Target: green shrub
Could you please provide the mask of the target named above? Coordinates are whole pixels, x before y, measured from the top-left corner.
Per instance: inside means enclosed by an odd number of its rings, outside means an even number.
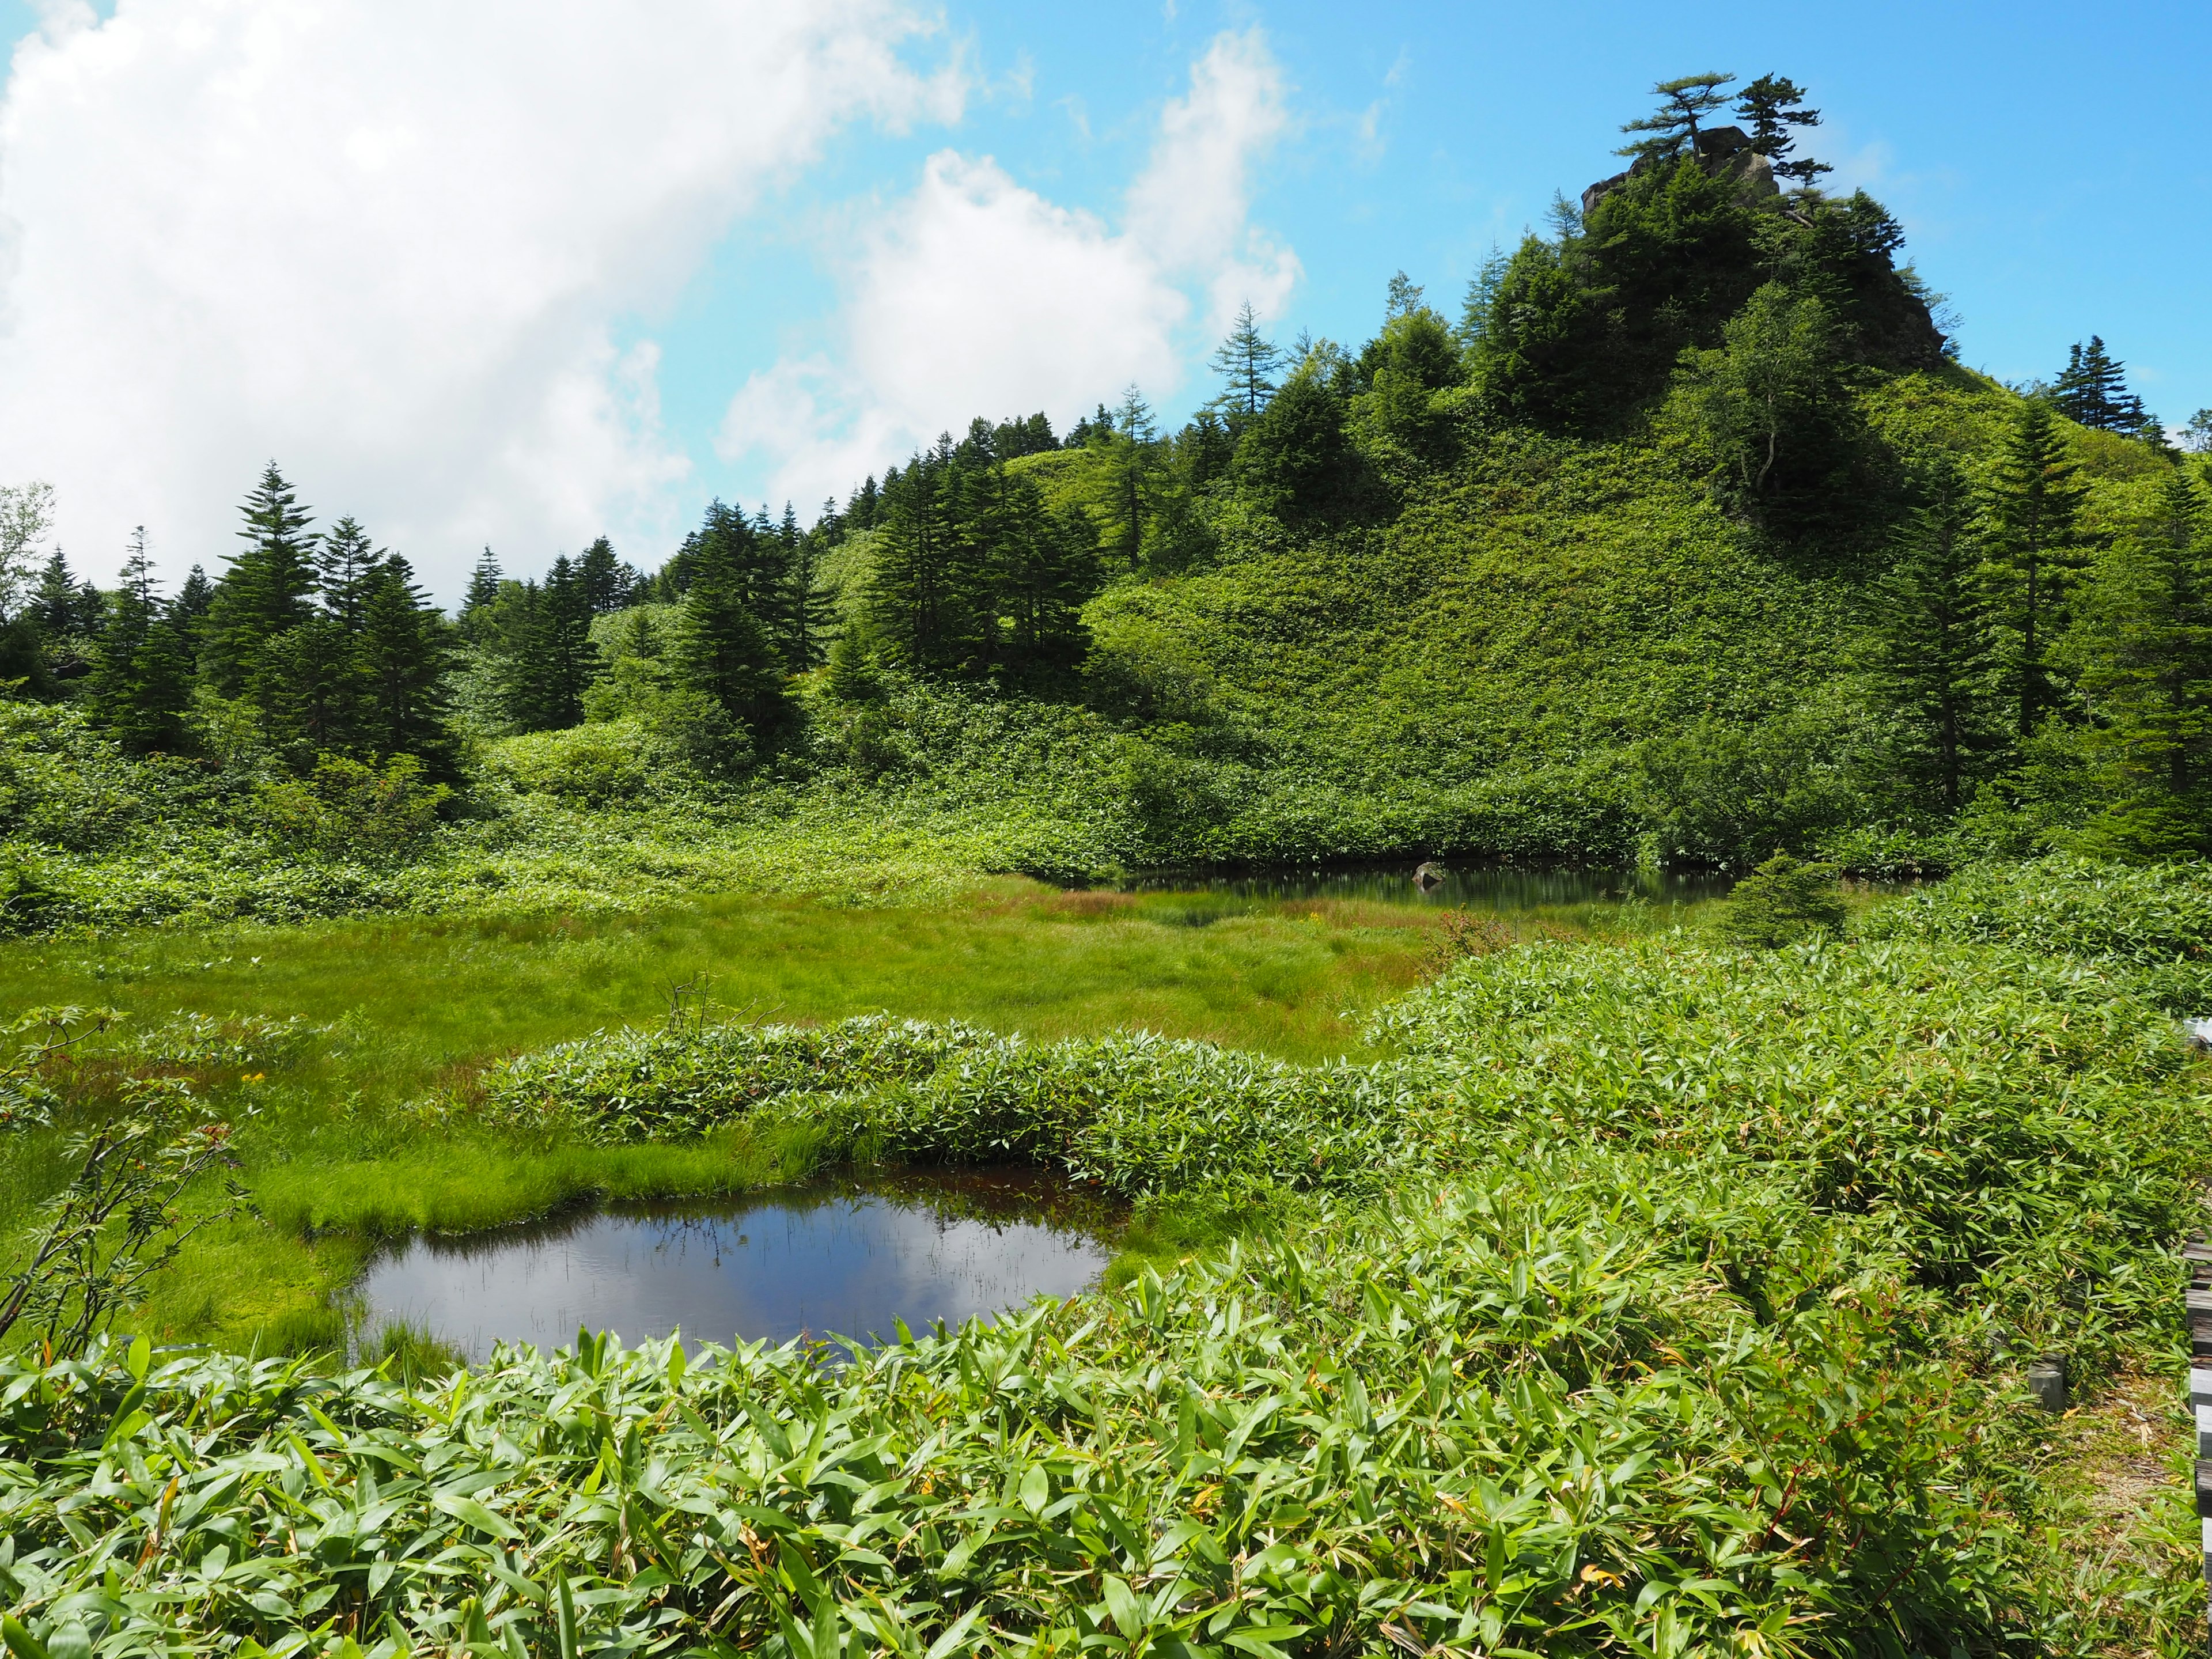
[[[1838,868],[1832,864],[1804,862],[1779,852],[1735,884],[1717,924],[1723,936],[1749,947],[1771,949],[1809,937],[1841,933],[1848,916],[1837,884]]]

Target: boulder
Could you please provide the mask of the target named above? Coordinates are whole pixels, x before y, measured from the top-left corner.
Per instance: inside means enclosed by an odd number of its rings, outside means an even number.
[[[1753,149],[1751,137],[1740,127],[1725,126],[1702,130],[1696,135],[1695,149],[1699,163],[1713,176],[1733,176],[1739,183],[1741,194],[1753,201],[1778,196],[1780,192],[1768,157]],[[1628,170],[1594,183],[1582,192],[1581,207],[1585,218],[1606,195],[1635,174],[1649,171],[1655,164],[1649,156],[1639,157]]]

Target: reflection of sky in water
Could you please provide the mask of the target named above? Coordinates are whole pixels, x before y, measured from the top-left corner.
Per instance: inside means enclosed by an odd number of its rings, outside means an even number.
[[[573,1341],[579,1328],[614,1330],[630,1345],[679,1329],[696,1340],[785,1340],[800,1334],[890,1335],[897,1317],[918,1332],[940,1318],[952,1324],[1022,1304],[1036,1295],[1068,1296],[1089,1285],[1114,1253],[1091,1237],[1024,1220],[955,1218],[865,1194],[799,1202],[755,1201],[720,1214],[596,1212],[567,1222],[453,1242],[417,1239],[373,1264],[359,1288],[374,1324],[406,1319],[481,1358],[498,1338],[555,1347]]]

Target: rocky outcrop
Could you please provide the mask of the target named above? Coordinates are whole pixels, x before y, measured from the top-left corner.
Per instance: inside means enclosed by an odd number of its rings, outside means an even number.
[[[1741,195],[1749,201],[1777,197],[1780,192],[1767,157],[1753,149],[1750,137],[1739,127],[1729,126],[1700,131],[1696,136],[1696,153],[1700,164],[1711,176],[1735,178]],[[1627,170],[1591,185],[1581,195],[1581,208],[1585,218],[1607,193],[1633,177],[1661,164],[1644,155]]]

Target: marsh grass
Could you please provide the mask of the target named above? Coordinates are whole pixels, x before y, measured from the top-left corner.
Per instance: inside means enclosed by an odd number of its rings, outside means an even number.
[[[61,1001],[114,1005],[129,1017],[69,1075],[71,1124],[100,1120],[129,1077],[152,1068],[181,1077],[240,1125],[245,1177],[267,1220],[211,1226],[155,1289],[142,1321],[155,1335],[279,1353],[341,1349],[349,1331],[332,1301],[380,1241],[416,1231],[466,1232],[597,1200],[722,1195],[809,1177],[822,1165],[821,1137],[800,1127],[736,1128],[684,1144],[593,1147],[499,1133],[409,1109],[425,1097],[469,1098],[484,1069],[514,1054],[623,1026],[662,1021],[679,986],[712,1004],[714,1017],[804,1024],[882,1011],[1048,1040],[1139,1029],[1303,1061],[1368,1057],[1360,1019],[1431,973],[1443,912],[1364,900],[1249,900],[1218,895],[1066,891],[1008,878],[976,885],[951,902],[872,909],[789,899],[720,897],[652,915],[368,920],[0,943],[0,1011]],[[11,1227],[67,1177],[57,1134],[36,1133],[0,1145],[0,1224]],[[1630,935],[1668,910],[1597,905],[1505,919],[1513,937]],[[1177,1260],[1247,1227],[1165,1212],[1131,1231],[1132,1259]]]

